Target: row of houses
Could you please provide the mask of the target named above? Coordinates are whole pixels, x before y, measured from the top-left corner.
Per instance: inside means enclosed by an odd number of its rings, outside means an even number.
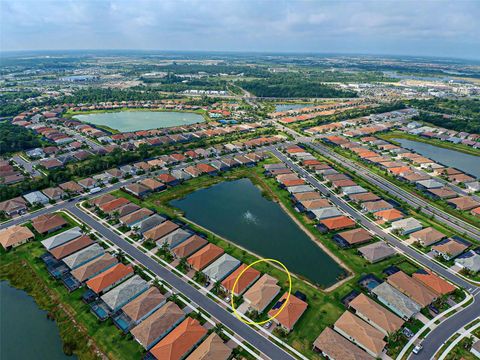
[[[473,147],[474,148],[480,148],[480,134],[472,134],[467,132],[451,130],[443,128],[430,126],[424,126],[418,122],[410,122],[405,126],[400,128],[400,130],[416,135],[421,136],[426,138],[435,139],[452,143],[457,144],[461,144]]]

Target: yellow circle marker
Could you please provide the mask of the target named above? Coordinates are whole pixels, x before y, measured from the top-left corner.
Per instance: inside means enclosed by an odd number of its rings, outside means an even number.
[[[231,290],[231,306],[234,313],[237,318],[241,321],[248,325],[262,325],[274,319],[283,311],[289,300],[291,294],[292,286],[292,281],[290,273],[284,264],[277,260],[268,258],[266,259],[260,259],[247,266],[246,268],[242,270],[235,280],[235,281]],[[273,262],[280,265],[284,269],[286,273],[288,278],[289,286],[288,292],[285,301],[275,315],[271,317],[266,320],[257,322],[244,320],[237,311],[234,304],[234,289],[236,288],[238,281],[244,273],[246,271],[251,267],[262,262]]]

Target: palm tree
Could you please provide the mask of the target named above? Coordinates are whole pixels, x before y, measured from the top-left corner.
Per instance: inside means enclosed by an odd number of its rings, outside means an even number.
[[[221,289],[221,285],[220,281],[219,281],[215,282],[215,283],[212,289],[214,293],[218,293],[217,294],[219,293]]]
[[[82,223],[80,226],[80,231],[84,234],[88,234],[90,229],[85,223]]]

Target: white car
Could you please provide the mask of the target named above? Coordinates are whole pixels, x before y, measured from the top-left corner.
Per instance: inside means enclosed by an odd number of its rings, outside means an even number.
[[[415,354],[418,354],[423,348],[422,344],[419,344],[415,346],[413,350],[414,355]]]

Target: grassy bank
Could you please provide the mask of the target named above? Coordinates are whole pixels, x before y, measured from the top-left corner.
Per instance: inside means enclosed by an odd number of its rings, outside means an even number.
[[[437,139],[432,139],[399,131],[393,131],[385,133],[381,134],[381,133],[374,135],[377,137],[385,140],[400,146],[402,145],[393,140],[394,138],[405,139],[420,142],[426,143],[431,145],[448,149],[472,155],[476,156],[480,156],[480,149],[476,149],[471,147],[464,144],[456,144],[441,140]]]
[[[80,359],[96,359],[100,358],[123,359],[140,358],[144,351],[139,344],[125,336],[109,320],[101,324],[89,311],[89,306],[82,302],[81,297],[84,290],[79,289],[69,294],[61,283],[51,278],[39,256],[45,251],[40,243],[36,241],[22,246],[7,253],[1,253],[0,279],[9,281],[12,286],[23,290],[33,297],[39,307],[48,312],[49,316],[56,321],[63,344],[64,351],[68,354],[74,354]]]

